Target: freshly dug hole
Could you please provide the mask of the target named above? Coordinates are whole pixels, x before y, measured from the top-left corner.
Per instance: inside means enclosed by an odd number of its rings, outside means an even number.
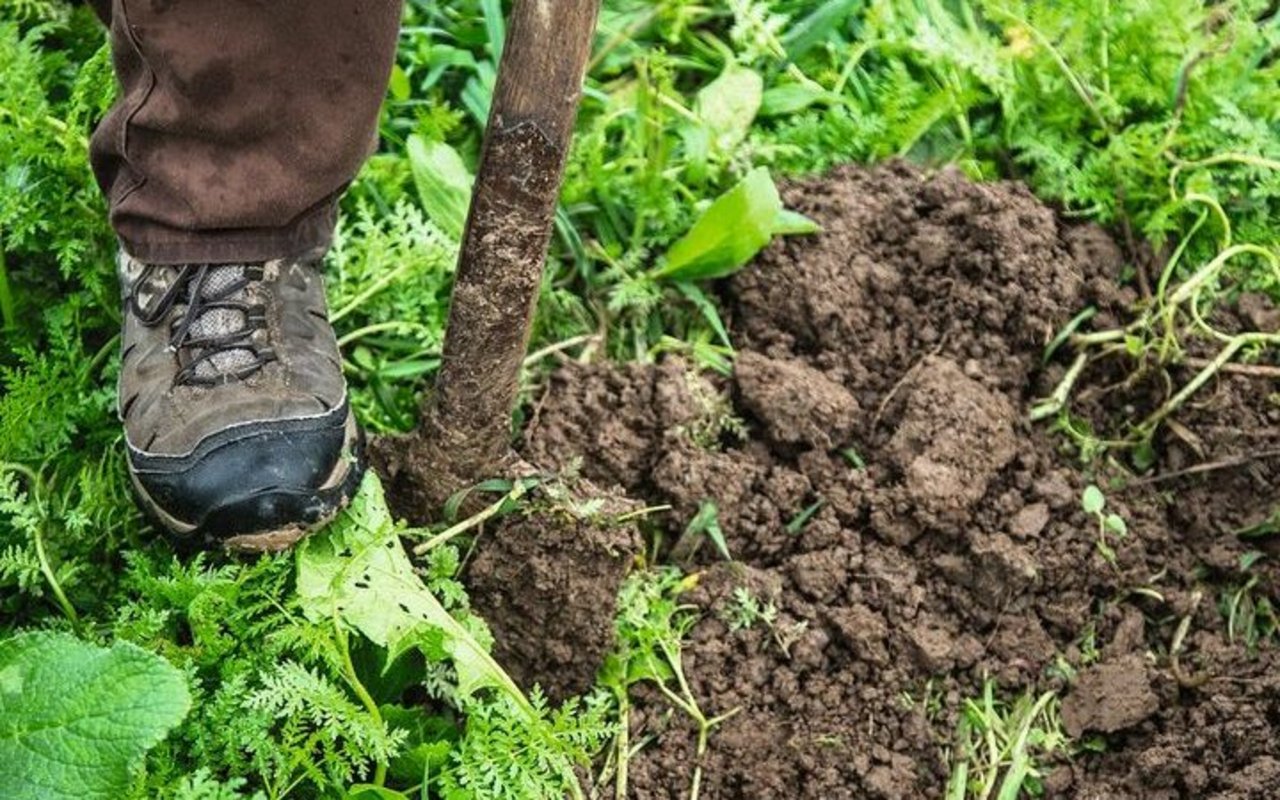
[[[1045,786],[1052,797],[1263,797],[1278,775],[1271,749],[1280,715],[1280,682],[1272,649],[1253,656],[1228,641],[1216,601],[1227,588],[1243,583],[1233,564],[1252,547],[1223,531],[1218,507],[1252,519],[1280,501],[1270,462],[1190,476],[1158,487],[1108,491],[1108,507],[1129,522],[1114,567],[1097,553],[1097,522],[1079,510],[1085,479],[1059,439],[1026,423],[1028,403],[1053,385],[1055,366],[1040,374],[1042,348],[1073,314],[1091,302],[1116,315],[1121,253],[1100,230],[1069,226],[1017,184],[974,185],[952,171],[929,178],[895,163],[872,170],[849,168],[785,190],[787,203],[821,222],[824,234],[776,242],[756,263],[721,287],[739,356],[737,374],[727,387],[688,374],[684,364],[577,366],[557,372],[525,436],[524,456],[550,469],[582,457],[584,475],[651,504],[672,504],[664,523],[673,537],[706,499],[714,501],[736,565],[720,564],[709,547],[698,554],[706,573],[689,600],[704,611],[684,657],[693,690],[708,715],[742,708],[714,733],[704,767],[702,798],[907,798],[940,796],[947,776],[942,756],[962,697],[976,696],[986,675],[1011,696],[1027,688],[1059,689],[1072,726],[1105,736],[1106,750],[1056,765]],[[632,741],[657,735],[631,762],[631,797],[676,798],[688,794],[695,730],[655,692],[639,689]],[[528,623],[548,594],[514,573],[499,580],[501,602],[476,601],[508,653],[562,669],[566,663],[527,654],[577,651],[599,631],[606,609],[576,602],[581,624],[557,627],[558,642]],[[1242,376],[1225,376],[1211,412],[1186,417],[1211,452],[1225,436],[1264,443],[1276,433],[1265,386]],[[741,584],[777,605],[775,627],[732,631],[720,615]],[[574,538],[557,535],[504,548],[492,561],[577,559]],[[1119,690],[1142,698],[1123,714],[1099,714],[1095,700]],[[1181,619],[1191,619],[1175,671],[1168,648]],[[1254,569],[1265,590],[1277,575],[1266,559]],[[724,409],[746,421],[746,438],[736,439]],[[1185,459],[1175,443],[1161,442],[1161,457]],[[820,507],[798,530],[788,524],[817,502]],[[555,684],[557,675],[529,670],[526,679]],[[1195,510],[1181,507],[1183,492],[1198,498]],[[1146,671],[1116,669],[1138,661]]]

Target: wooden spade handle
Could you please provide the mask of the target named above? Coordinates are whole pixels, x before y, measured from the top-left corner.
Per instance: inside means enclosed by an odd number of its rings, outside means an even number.
[[[511,415],[515,404],[556,207],[599,7],[599,0],[516,0],[511,15],[454,286],[442,362],[434,395],[426,401],[418,443],[428,451],[410,455],[405,464],[413,481],[441,481],[440,468],[451,475],[454,488],[499,472],[509,455]],[[445,486],[419,487],[438,497]],[[422,475],[422,457],[433,464]]]

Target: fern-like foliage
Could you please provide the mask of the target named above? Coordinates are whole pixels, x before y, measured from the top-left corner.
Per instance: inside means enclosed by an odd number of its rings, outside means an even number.
[[[440,795],[448,800],[469,800],[473,798],[490,798],[494,800],[559,800],[565,796],[558,761],[548,755],[567,753],[592,754],[599,751],[616,730],[609,717],[611,706],[605,694],[594,694],[581,701],[573,700],[552,712],[540,694],[535,693],[529,698],[540,718],[544,719],[547,738],[531,738],[527,719],[508,699],[501,699],[466,706],[467,722],[465,736],[451,752],[448,763],[439,781]]]
[[[271,764],[269,769],[278,785],[298,774],[305,775],[318,785],[333,783],[344,785],[369,774],[372,763],[387,763],[397,754],[405,734],[379,723],[350,699],[348,692],[314,669],[286,660],[261,677],[261,686],[249,693],[244,702],[245,710],[265,714],[273,723],[269,733],[271,744],[254,755],[286,753],[288,758]]]

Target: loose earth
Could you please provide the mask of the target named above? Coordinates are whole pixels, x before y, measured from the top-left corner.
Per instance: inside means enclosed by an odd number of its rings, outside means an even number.
[[[708,542],[691,557],[701,581],[686,599],[701,611],[683,662],[694,693],[708,715],[741,709],[713,733],[703,767],[701,798],[913,798],[942,796],[958,708],[991,677],[1008,699],[1030,690],[1059,692],[1063,726],[1084,748],[1047,766],[1047,797],[1264,799],[1280,787],[1280,657],[1266,643],[1253,650],[1229,631],[1220,605],[1254,575],[1259,598],[1275,583],[1277,544],[1236,534],[1266,521],[1280,504],[1280,459],[1249,457],[1280,446],[1280,412],[1266,378],[1225,372],[1161,434],[1148,482],[1118,482],[1116,465],[1084,463],[1062,435],[1028,421],[1028,407],[1056,385],[1064,366],[1042,361],[1046,345],[1079,310],[1093,304],[1102,318],[1127,319],[1134,293],[1116,286],[1127,257],[1102,230],[1067,223],[1016,183],[974,184],[952,170],[929,176],[901,163],[872,169],[850,167],[784,189],[786,204],[820,222],[822,234],[776,241],[754,264],[719,286],[737,356],[732,378],[701,376],[677,358],[654,365],[568,365],[555,372],[523,436],[522,455],[549,470],[580,460],[583,477],[646,504],[673,506],[657,520],[673,541],[704,501],[714,501],[733,561],[725,562]],[[562,520],[544,518],[481,538],[469,578],[477,606],[496,630],[499,654],[523,681],[563,694],[589,686],[607,642],[622,538],[580,533]],[[631,741],[653,738],[630,762],[630,796],[655,800],[688,795],[696,728],[657,693],[638,690]],[[1151,402],[1149,391],[1083,392],[1080,413],[1101,428]],[[1101,555],[1097,520],[1081,509],[1081,493],[1090,482],[1105,488],[1108,509],[1127,521],[1128,536],[1113,539],[1114,563]],[[732,630],[723,613],[740,586],[779,610],[773,625]],[[1235,312],[1275,326],[1276,310],[1248,295]],[[1235,459],[1234,466],[1176,476],[1186,467]],[[1266,554],[1244,575],[1239,563],[1252,550]]]

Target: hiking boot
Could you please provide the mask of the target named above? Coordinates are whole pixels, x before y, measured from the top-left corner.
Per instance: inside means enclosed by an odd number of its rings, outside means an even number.
[[[129,471],[141,504],[161,525],[183,540],[247,550],[281,550],[335,515],[355,491],[362,472],[362,439],[349,406],[338,347],[328,319],[319,264],[302,259],[239,265],[147,265],[122,254],[120,268],[125,307],[119,406],[127,440]]]

